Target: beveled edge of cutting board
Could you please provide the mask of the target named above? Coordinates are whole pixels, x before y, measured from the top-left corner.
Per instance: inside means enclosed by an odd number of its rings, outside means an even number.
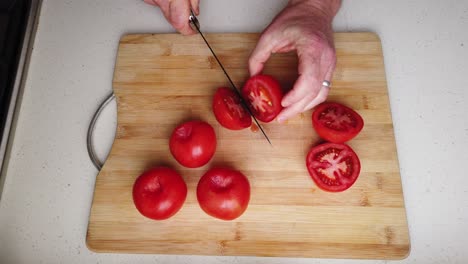
[[[408,216],[407,212],[405,195],[401,173],[400,163],[397,144],[396,145],[395,131],[394,126],[392,130],[393,132],[393,142],[395,146],[395,153],[397,161],[396,165],[398,168],[398,173],[400,178],[401,190],[401,196],[402,196],[405,219],[407,231],[408,241],[407,248],[402,253],[404,254],[394,257],[396,258],[388,258],[388,260],[403,260],[409,257],[411,253],[412,248],[411,237],[409,226]],[[388,86],[387,70],[385,62],[385,59],[383,47],[380,35],[376,32],[370,31],[360,31],[358,32],[334,32],[334,36],[337,36],[337,34],[363,34],[368,35],[374,37],[379,44],[380,50],[382,57],[382,65],[384,72],[384,77],[387,90],[388,108],[390,116],[391,122],[393,124],[393,120],[392,107],[390,99],[389,87]]]
[[[396,144],[395,130],[393,126],[393,142],[395,146],[395,153],[397,161],[396,165],[398,168],[398,172],[400,179],[401,189],[401,193],[403,201],[403,206],[405,214],[405,218],[406,226],[407,230],[408,242],[407,246],[403,252],[402,250],[402,255],[395,256],[395,258],[386,258],[389,260],[403,260],[409,257],[411,253],[412,248],[411,237],[409,226],[408,217],[406,206],[405,193],[403,187],[403,183],[401,175],[400,161],[399,160],[398,148]],[[384,73],[385,82],[387,90],[388,108],[392,124],[394,123],[393,120],[392,108],[391,104],[388,84],[387,71],[385,60],[384,52],[382,42],[380,35],[376,32],[370,31],[361,31],[357,32],[335,32],[333,36],[337,36],[337,34],[363,34],[368,35],[374,37],[379,44],[380,50],[382,57],[382,65],[385,75]]]

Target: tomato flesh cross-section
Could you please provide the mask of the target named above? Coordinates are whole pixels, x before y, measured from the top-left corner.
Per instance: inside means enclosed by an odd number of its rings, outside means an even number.
[[[280,86],[279,82],[271,76],[267,75],[255,75],[247,80],[246,84],[242,87],[242,95],[253,114],[257,119],[263,122],[270,122],[280,113],[283,108],[281,105],[281,101],[283,97],[283,93]]]
[[[351,187],[357,179],[360,173],[360,161],[356,153],[348,146],[344,144],[334,143],[323,143],[323,144],[313,147],[307,155],[306,164],[310,175],[318,187],[326,191],[335,192],[343,191]]]
[[[334,143],[343,143],[348,141],[357,136],[364,126],[364,122],[361,116],[354,110],[341,104],[336,103],[326,102],[317,106],[312,115],[312,123],[314,128],[321,138]]]
[[[259,87],[256,91],[252,90],[249,94],[248,98],[252,106],[255,110],[257,112],[261,112],[263,113],[269,111],[268,107],[272,106],[271,98],[266,94],[265,89],[264,87]]]

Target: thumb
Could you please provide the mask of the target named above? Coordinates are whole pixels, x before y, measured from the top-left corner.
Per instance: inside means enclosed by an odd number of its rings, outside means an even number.
[[[273,49],[273,45],[268,34],[264,33],[265,34],[262,34],[256,46],[252,52],[251,54],[248,62],[250,75],[253,76],[259,74],[263,69],[266,62],[270,57]]]
[[[192,10],[194,11],[195,15],[197,15],[198,16],[200,11],[199,10],[199,4],[200,0],[190,0]]]
[[[177,31],[184,35],[189,35],[195,33],[190,26],[188,18],[189,18],[191,5],[187,0],[173,0],[169,2],[169,21]]]

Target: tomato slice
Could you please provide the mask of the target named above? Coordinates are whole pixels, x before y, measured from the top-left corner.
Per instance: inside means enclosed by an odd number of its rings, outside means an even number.
[[[242,90],[242,94],[253,114],[257,119],[263,122],[270,122],[280,113],[283,108],[281,102],[283,95],[279,82],[271,76],[267,75],[257,75],[248,79]]]
[[[337,103],[326,102],[317,106],[313,113],[312,118],[313,126],[321,138],[334,143],[343,143],[348,141],[357,136],[364,126],[364,122],[361,116],[357,112],[350,108],[341,104]]]
[[[228,88],[224,87],[219,87],[216,92],[213,99],[213,111],[216,118],[219,123],[224,127],[228,129],[235,130],[239,130],[244,129],[251,126],[252,119],[248,111],[242,106],[241,101],[239,97],[235,92]]]
[[[320,189],[331,192],[341,192],[351,187],[357,179],[360,173],[360,161],[356,153],[348,146],[344,144],[334,143],[326,143],[313,147],[308,153],[306,161],[307,168],[311,177]]]

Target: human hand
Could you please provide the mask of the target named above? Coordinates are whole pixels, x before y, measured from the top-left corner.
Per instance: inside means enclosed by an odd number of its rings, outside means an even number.
[[[292,89],[283,98],[281,103],[284,108],[277,117],[278,122],[282,122],[300,113],[308,110],[325,101],[328,95],[329,88],[322,85],[324,80],[330,81],[336,64],[336,58],[333,39],[332,21],[341,4],[341,0],[290,0],[287,6],[275,17],[271,23],[263,32],[249,59],[249,70],[251,76],[259,74],[272,53],[283,53],[295,50],[298,57],[298,72],[299,76]]]
[[[191,8],[197,16],[199,13],[199,0],[144,0],[144,2],[149,4],[154,5],[159,7],[163,13],[167,21],[179,32],[184,35],[190,35],[196,33],[190,26],[188,21],[190,14]]]

